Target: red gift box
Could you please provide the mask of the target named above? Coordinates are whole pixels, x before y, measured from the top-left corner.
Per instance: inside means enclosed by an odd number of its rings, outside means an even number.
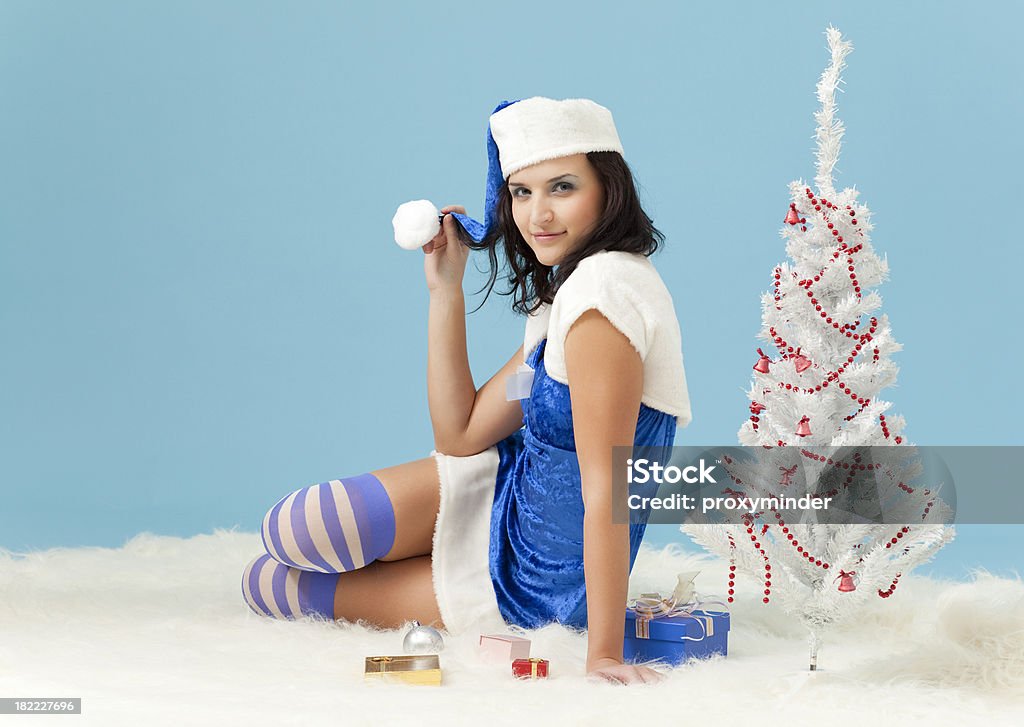
[[[512,670],[515,677],[528,679],[547,678],[549,673],[549,663],[547,659],[533,658],[527,659],[517,659],[512,662]]]

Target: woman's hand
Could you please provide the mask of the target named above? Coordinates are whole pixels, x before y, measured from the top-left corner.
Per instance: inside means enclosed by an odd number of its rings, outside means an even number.
[[[470,249],[459,238],[458,224],[449,213],[454,212],[465,214],[464,206],[450,205],[439,210],[444,216],[439,233],[422,248],[425,255],[424,265],[427,287],[432,293],[441,290],[455,290],[461,293],[464,273]]]
[[[657,683],[665,679],[664,675],[648,667],[640,665],[625,664],[613,658],[602,658],[588,664],[587,670],[588,678],[595,680],[624,684]]]

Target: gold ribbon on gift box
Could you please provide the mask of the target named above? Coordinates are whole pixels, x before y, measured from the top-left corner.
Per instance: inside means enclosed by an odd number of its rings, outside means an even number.
[[[538,665],[544,660],[540,658],[532,658],[532,656],[529,660],[531,665],[531,678],[536,679],[538,674]]]
[[[693,582],[700,571],[678,573],[676,589],[667,598],[658,593],[644,593],[627,606],[636,613],[635,624],[635,637],[641,639],[650,639],[649,625],[651,620],[667,617],[684,617],[691,618],[701,625],[702,635],[698,637],[691,637],[684,634],[679,639],[698,641],[714,635],[714,621],[710,616],[693,614],[693,611],[707,611],[706,605],[720,605],[725,609],[724,613],[728,613],[728,606],[723,602],[716,600],[703,601],[695,592]]]

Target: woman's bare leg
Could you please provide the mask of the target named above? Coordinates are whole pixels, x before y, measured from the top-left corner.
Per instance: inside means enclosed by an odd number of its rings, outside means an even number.
[[[331,606],[345,621],[361,618],[380,624],[393,622],[397,625],[412,617],[425,623],[440,619],[432,586],[431,557],[433,534],[439,510],[440,488],[436,460],[430,457],[374,471],[369,479],[385,491],[377,496],[376,517],[380,519],[380,526],[394,534],[388,551],[365,565],[358,559],[356,568],[344,572],[328,585],[324,578],[340,573],[326,569],[336,563],[318,563],[319,569],[305,567],[277,556],[280,549],[272,527],[290,527],[293,522],[287,514],[280,516],[276,510],[285,500],[269,512],[264,521],[264,542],[267,546],[267,555],[259,556],[247,567],[243,577],[243,595],[256,613],[286,617],[297,616],[294,600],[297,594],[303,614],[308,608],[330,617]],[[400,594],[397,607],[385,604],[392,597],[373,593],[375,582],[387,591]],[[325,520],[320,527],[337,528],[341,523]],[[371,518],[359,525],[372,529],[377,521]],[[345,480],[358,487],[359,478]],[[302,606],[302,598],[314,599]],[[410,583],[402,584],[404,578],[411,578]],[[314,557],[303,553],[307,561]],[[277,543],[272,551],[270,542]]]
[[[433,534],[439,508],[440,491],[439,478],[436,461],[433,456],[370,472],[381,482],[391,501],[395,516],[395,539],[391,550],[378,561],[396,561],[417,556],[430,555],[432,551]]]
[[[396,628],[413,619],[423,624],[444,628],[433,589],[431,559],[429,554],[390,562],[375,561],[360,569],[341,574],[335,596],[335,619],[353,622],[361,619],[384,628]]]
[[[395,628],[410,620],[443,628],[433,588],[431,555],[434,529],[439,509],[440,489],[437,465],[433,456],[399,465],[372,471],[386,490],[395,513],[395,541],[390,551],[384,556],[360,569],[343,574],[339,578],[335,594],[335,619],[353,622],[361,619],[386,628]]]

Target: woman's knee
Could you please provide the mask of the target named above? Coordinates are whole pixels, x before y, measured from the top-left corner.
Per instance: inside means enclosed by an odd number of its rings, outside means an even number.
[[[433,456],[399,465],[372,471],[385,488],[393,505],[396,522],[396,534],[392,549],[378,560],[391,561],[431,554],[433,535],[439,508],[440,496],[440,484],[437,464]]]
[[[281,563],[299,569],[327,573],[337,573],[355,570],[385,555],[391,550],[395,540],[395,512],[388,493],[375,475],[368,473],[305,487],[286,495],[266,513],[261,530],[264,546],[268,554]]]

